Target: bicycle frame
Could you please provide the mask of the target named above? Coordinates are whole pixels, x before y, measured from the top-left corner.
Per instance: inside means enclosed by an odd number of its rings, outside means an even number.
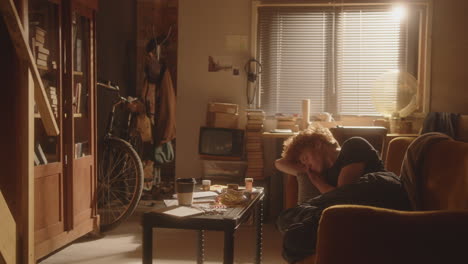
[[[106,84],[98,82],[96,84],[107,89],[113,92],[116,92],[119,98],[117,102],[112,105],[112,109],[109,114],[108,119],[108,123],[107,121],[105,136],[109,137],[113,135],[112,131],[113,127],[115,112],[116,107],[124,103],[128,103],[129,101],[125,98],[121,96],[120,95],[120,90],[118,86],[112,86],[110,83]],[[129,118],[128,122],[130,123],[131,119],[130,115]]]

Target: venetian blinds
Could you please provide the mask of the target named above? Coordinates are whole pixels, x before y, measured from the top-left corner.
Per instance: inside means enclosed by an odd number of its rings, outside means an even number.
[[[372,96],[379,96],[378,102],[396,102],[397,96],[397,82],[393,80],[383,80],[391,83],[382,87],[376,86],[376,80],[386,73],[400,70],[404,71],[404,66],[406,35],[401,24],[401,17],[391,11],[379,10],[345,9],[338,13],[336,38],[337,42],[336,62],[337,67],[336,82],[338,112],[343,115],[378,115],[372,102]]]
[[[258,32],[258,52],[263,68],[260,84],[261,92],[261,106],[268,114],[283,113],[300,113],[300,100],[311,99],[311,113],[325,111],[343,115],[378,115],[372,103],[371,93],[376,91],[374,83],[377,78],[388,71],[402,70],[405,54],[405,32],[401,21],[390,9],[352,8],[331,8],[327,9],[311,7],[298,8],[272,7],[260,7],[259,11]],[[386,86],[381,94],[387,100],[396,101],[396,84],[392,87]]]
[[[258,32],[259,48],[258,52],[262,65],[261,86],[261,103],[264,110],[267,114],[282,113],[300,113],[300,101],[307,98],[311,100],[311,112],[323,112],[326,108],[326,98],[329,74],[329,52],[332,42],[332,15],[330,11],[323,10],[288,8],[268,8],[259,9],[259,23]]]

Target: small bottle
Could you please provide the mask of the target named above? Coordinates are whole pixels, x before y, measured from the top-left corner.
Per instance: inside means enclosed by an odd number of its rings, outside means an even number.
[[[245,188],[247,192],[252,192],[253,188],[253,178],[245,178]]]
[[[202,180],[202,190],[204,191],[208,191],[210,190],[211,180]]]

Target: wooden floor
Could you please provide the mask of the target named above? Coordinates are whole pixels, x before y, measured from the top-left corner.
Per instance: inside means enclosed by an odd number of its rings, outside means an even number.
[[[134,214],[130,220],[124,223],[114,230],[107,233],[103,237],[98,239],[89,237],[83,238],[45,259],[39,263],[43,264],[105,264],[109,263],[122,264],[141,263],[142,248],[141,243],[141,227],[139,222],[142,212],[149,209],[144,207],[139,207],[138,211]],[[189,230],[155,229],[153,254],[155,263],[173,264],[196,263],[196,232]],[[236,231],[235,244],[235,263],[253,263],[255,255],[255,226],[242,226]],[[274,264],[286,263],[281,257],[281,235],[275,228],[273,223],[264,224],[263,263]],[[205,233],[205,263],[222,263],[223,255],[223,233],[211,231]]]

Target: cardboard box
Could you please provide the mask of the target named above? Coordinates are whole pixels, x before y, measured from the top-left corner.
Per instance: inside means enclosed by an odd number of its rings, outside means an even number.
[[[236,104],[222,103],[218,103],[214,102],[208,104],[208,111],[210,112],[223,113],[234,114],[238,114],[238,105]]]
[[[238,114],[219,113],[217,112],[209,112],[208,115],[207,125],[210,127],[225,128],[237,129],[238,127]]]

